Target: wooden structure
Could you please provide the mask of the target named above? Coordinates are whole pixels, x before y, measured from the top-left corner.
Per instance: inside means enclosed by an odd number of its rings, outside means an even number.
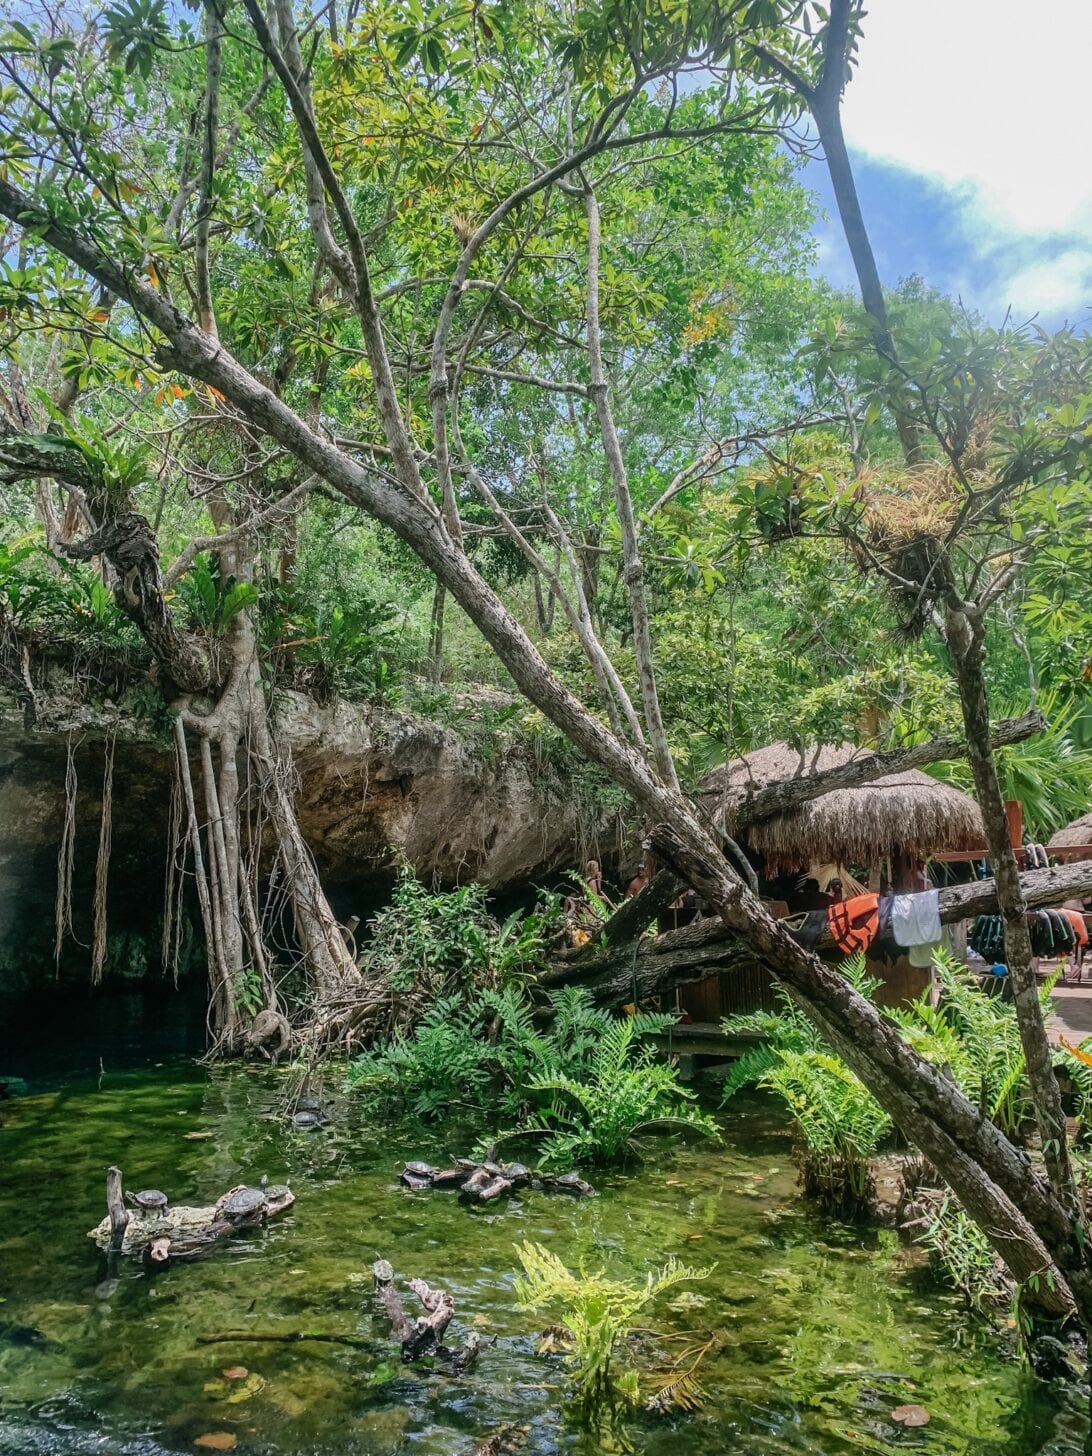
[[[701,791],[702,805],[721,831],[737,840],[758,874],[760,891],[775,915],[824,909],[841,896],[829,892],[830,882],[850,874],[876,892],[924,889],[923,865],[941,855],[966,859],[984,854],[985,830],[977,804],[972,797],[913,768],[833,790],[782,811],[751,819],[748,807],[770,799],[771,789],[874,757],[872,751],[848,744],[817,746],[799,750],[780,742],[727,763],[707,777]],[[679,990],[679,1005],[698,1023],[714,1023],[722,1017],[773,1005],[770,975],[756,965],[750,970],[717,975]],[[877,999],[883,1004],[899,1004],[921,993],[929,974],[902,957],[893,962],[875,962],[870,968],[882,983]]]
[[[1054,834],[1046,846],[1048,853],[1062,862],[1092,858],[1092,811]]]

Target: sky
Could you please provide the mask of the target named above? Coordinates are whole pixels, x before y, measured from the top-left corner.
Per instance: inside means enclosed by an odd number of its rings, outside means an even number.
[[[843,119],[861,200],[882,278],[889,285],[914,272],[999,323],[1009,305],[1017,321],[1036,315],[1045,326],[1092,327],[1092,158],[1089,154],[1092,54],[1092,0],[873,0],[865,21],[857,70],[845,93]],[[817,194],[831,221],[816,223],[820,272],[839,287],[854,280],[822,161],[807,163],[803,179]]]

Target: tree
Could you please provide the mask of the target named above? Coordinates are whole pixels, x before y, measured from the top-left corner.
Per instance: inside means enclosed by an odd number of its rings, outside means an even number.
[[[273,17],[249,0],[222,23],[250,63],[259,51],[272,77],[263,102],[286,183],[269,204],[310,264],[309,310],[320,317],[330,302],[341,327],[357,331],[361,366],[354,376],[361,433],[349,440],[292,403],[290,391],[244,361],[207,325],[218,309],[212,218],[228,230],[251,184],[213,166],[212,216],[193,218],[193,243],[164,264],[162,234],[122,196],[123,159],[112,154],[81,96],[88,68],[75,51],[16,29],[6,48],[8,72],[25,103],[19,136],[8,130],[0,209],[36,260],[18,305],[52,309],[69,282],[60,257],[126,310],[109,338],[151,378],[192,380],[226,406],[234,427],[283,456],[403,539],[480,630],[523,694],[585,755],[627,791],[651,824],[655,851],[712,904],[758,959],[770,967],[890,1115],[936,1165],[1039,1309],[1092,1321],[1092,1270],[1061,1144],[1048,1147],[1048,1178],[940,1072],[924,1062],[838,973],[801,949],[767,914],[679,786],[665,741],[647,622],[647,577],[614,399],[604,370],[601,196],[612,169],[700,141],[774,127],[790,111],[788,95],[745,85],[739,62],[806,45],[793,28],[799,7],[775,4],[668,16],[615,5],[579,12],[573,25],[533,6],[511,12],[455,11],[425,19],[368,13],[351,29],[335,11],[329,41],[281,0]],[[606,680],[604,710],[612,695],[620,724],[611,728],[567,689],[472,561],[459,515],[459,478],[483,478],[460,429],[459,384],[480,331],[492,327],[502,309],[530,311],[508,288],[514,276],[545,286],[546,261],[533,249],[541,219],[578,240],[584,273],[584,396],[594,404],[594,435],[611,481],[640,689],[637,702],[607,674],[606,650],[577,599],[583,646]],[[107,40],[130,74],[152,76],[157,53],[172,44],[163,12],[118,11]],[[418,264],[439,265],[437,226],[406,237],[399,221],[418,204],[435,215],[437,178],[473,204],[455,225],[459,256],[440,284]],[[686,122],[678,98],[678,79],[700,68],[723,87],[707,118]],[[988,821],[993,824],[988,744],[981,745],[983,698],[965,694],[968,735]],[[945,582],[953,643],[964,643],[968,682],[979,682],[975,628]],[[908,456],[918,449],[899,396],[892,406]],[[210,12],[204,50],[210,77],[221,17]],[[408,295],[414,300],[413,339],[400,333],[397,318]],[[18,435],[4,444],[11,473],[29,443]],[[427,376],[427,412],[415,413],[414,375]],[[644,98],[662,80],[667,94],[651,119]],[[483,495],[500,527],[510,533],[511,516]],[[881,359],[891,355],[878,326],[872,342]],[[37,456],[21,466],[32,477],[43,467]],[[369,149],[377,135],[399,144]],[[846,17],[835,7],[827,34]]]

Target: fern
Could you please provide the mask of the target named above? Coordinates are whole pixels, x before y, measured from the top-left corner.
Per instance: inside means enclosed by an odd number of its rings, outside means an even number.
[[[541,1076],[531,1083],[530,1092],[550,1099],[546,1107],[516,1130],[516,1134],[543,1135],[542,1159],[559,1167],[578,1163],[605,1164],[623,1161],[638,1150],[637,1138],[644,1132],[661,1129],[695,1132],[707,1136],[718,1136],[715,1122],[689,1105],[695,1095],[679,1083],[677,1069],[638,1044],[642,1036],[662,1030],[673,1018],[652,1016],[613,1019],[602,1029],[583,1079],[568,1075]]]
[[[629,1331],[637,1314],[659,1295],[680,1284],[705,1279],[712,1273],[712,1266],[700,1269],[680,1264],[672,1256],[659,1272],[648,1274],[643,1282],[611,1280],[602,1272],[573,1274],[559,1258],[538,1243],[528,1242],[516,1247],[524,1273],[515,1280],[516,1299],[521,1308],[537,1310],[545,1306],[560,1307],[560,1321],[570,1337],[578,1392],[585,1404],[596,1404],[616,1396],[635,1401],[640,1393],[636,1371],[617,1377],[611,1368],[618,1343]]]
[[[1011,1138],[1018,1138],[1034,1113],[1022,1046],[1013,1006],[983,992],[963,966],[942,952],[934,957],[934,969],[942,991],[939,1006],[931,1006],[928,991],[909,1007],[891,1010],[886,1014],[897,1023],[912,1046],[923,1058],[944,1069],[968,1099],[975,1103]],[[1040,1002],[1045,1016],[1049,1011],[1053,980],[1040,989]]]

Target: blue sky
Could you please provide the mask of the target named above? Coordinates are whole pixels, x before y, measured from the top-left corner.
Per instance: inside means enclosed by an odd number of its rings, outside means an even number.
[[[1009,305],[1019,321],[1036,313],[1043,324],[1092,326],[1092,160],[1089,156],[1089,71],[1092,66],[1092,0],[875,0],[865,20],[858,70],[845,93],[844,122],[864,211],[885,283],[892,284],[913,271],[998,322]],[[819,271],[839,286],[852,284],[852,273],[822,161],[807,163],[803,180],[817,192],[831,220],[818,223]]]

